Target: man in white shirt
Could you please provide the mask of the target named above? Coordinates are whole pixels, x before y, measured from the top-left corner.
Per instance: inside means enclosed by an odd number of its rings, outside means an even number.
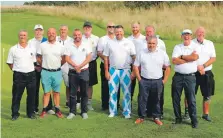
[[[114,40],[115,38],[114,32],[114,28],[115,26],[113,22],[109,22],[107,25],[107,34],[99,39],[97,51],[98,51],[98,56],[100,57],[101,61],[100,67],[101,71],[100,73],[101,77],[101,102],[102,110],[106,110],[109,109],[109,94],[108,81],[105,76],[104,64],[103,55],[104,50],[109,40]],[[119,91],[119,95],[120,97],[120,93]],[[119,100],[119,97],[118,98]]]
[[[155,28],[153,27],[155,26],[149,25],[145,27],[146,39],[148,38],[156,35],[155,32]],[[153,99],[152,97],[149,97],[147,105],[147,115],[148,117],[152,117],[152,107],[151,107]],[[165,52],[166,52],[166,48],[165,44],[162,40],[157,37],[157,48],[163,50]],[[163,114],[164,98],[164,86],[161,94],[160,103],[161,113],[162,115],[161,114],[161,119],[163,119]],[[165,68],[163,68],[163,73],[164,75]]]
[[[154,121],[157,125],[163,125],[163,124],[160,120],[161,114],[160,103],[160,99],[163,88],[163,84],[165,84],[170,74],[170,63],[168,55],[163,51],[162,50],[157,48],[157,40],[156,36],[152,36],[154,37],[149,37],[147,38],[147,42],[148,48],[143,50],[138,54],[134,63],[134,71],[137,78],[139,82],[140,88],[138,99],[138,112],[139,118],[134,123],[139,124],[143,122],[146,115],[146,108],[147,104],[148,96],[151,96],[153,98],[152,105],[152,113]],[[166,69],[164,75],[163,77],[163,67],[164,65]],[[141,73],[139,73],[139,65],[141,69]]]
[[[76,106],[77,102],[76,101],[78,88],[80,87],[81,101],[81,114],[84,120],[88,118],[87,111],[88,92],[89,80],[89,73],[88,66],[89,68],[89,63],[91,60],[92,53],[91,49],[86,43],[82,42],[82,34],[80,30],[81,29],[75,29],[73,33],[74,41],[74,42],[67,46],[65,51],[66,61],[69,65],[69,79],[70,99],[70,112],[67,118],[67,119],[71,119],[76,116]]]
[[[65,47],[67,47],[71,42],[72,44],[73,40],[72,38],[68,36],[68,26],[66,25],[61,25],[59,30],[60,34],[61,35],[56,37],[56,41],[63,45]],[[61,69],[64,82],[64,83],[66,87],[66,107],[69,107],[69,88],[68,73],[69,70],[68,63],[66,63],[62,65]]]
[[[25,87],[27,90],[27,98],[26,107],[27,111],[26,111],[28,118],[32,119],[36,118],[34,113],[35,107],[35,103],[36,83],[36,75],[34,69],[34,63],[36,62],[35,51],[32,47],[28,46],[27,39],[28,39],[28,35],[27,31],[23,30],[21,30],[18,35],[19,41],[19,43],[14,46],[10,48],[8,56],[7,63],[12,71],[13,71],[13,76],[12,97],[12,104],[11,108],[12,112],[12,121],[17,120],[20,115],[19,111],[20,107],[20,103]]]
[[[127,38],[132,41],[134,44],[136,51],[136,57],[140,52],[140,51],[146,48],[146,45],[143,43],[145,39],[145,36],[140,33],[140,22],[134,22],[131,24],[132,30],[132,35],[131,35]],[[134,93],[134,91],[136,83],[136,78],[134,78],[131,83],[131,100],[132,100]],[[131,64],[131,71],[133,70],[133,66]]]
[[[28,42],[29,46],[31,46],[34,50],[35,48],[35,56],[37,52],[37,51],[39,48],[40,44],[47,41],[47,38],[43,37],[44,31],[43,26],[40,24],[38,24],[34,26],[34,31],[35,37],[29,40]],[[36,87],[35,104],[35,111],[33,111],[37,114],[40,114],[38,113],[39,109],[39,91],[41,75],[41,70],[42,70],[41,66],[37,61],[35,65],[36,79]],[[50,114],[54,114],[56,113],[52,110],[53,108],[52,99],[50,95],[50,100],[48,105],[47,108],[47,113]]]
[[[58,118],[62,118],[63,116],[59,108],[60,106],[60,90],[62,79],[61,64],[62,66],[65,62],[64,55],[64,46],[57,42],[56,39],[56,29],[54,28],[49,28],[47,33],[48,39],[49,40],[45,42],[40,44],[40,47],[38,51],[37,50],[38,58],[37,57],[38,63],[42,65],[42,73],[41,71],[42,85],[44,90],[43,103],[43,108],[42,112],[40,116],[42,118],[44,118],[46,114],[46,108],[49,102],[49,98],[51,94],[51,89],[53,92],[54,102],[56,115]]]
[[[198,123],[197,119],[196,110],[196,104],[195,93],[196,79],[195,74],[197,71],[197,59],[199,58],[199,54],[200,50],[197,45],[191,40],[192,36],[192,31],[188,29],[186,29],[182,31],[182,35],[183,43],[175,46],[173,51],[172,58],[172,63],[175,65],[174,68],[175,73],[172,80],[172,98],[175,117],[175,124],[179,124],[182,122],[181,109],[180,100],[181,102],[181,97],[183,89],[184,89],[185,93],[185,95],[188,101],[189,115],[191,119],[192,128],[197,128]]]
[[[215,85],[214,75],[211,70],[212,70],[212,65],[216,60],[216,54],[214,45],[212,41],[208,40],[205,39],[205,29],[202,27],[198,27],[196,31],[196,38],[192,40],[199,46],[201,50],[198,61],[197,60],[198,66],[198,70],[195,75],[196,75],[196,84],[195,91],[196,95],[199,87],[199,85],[203,98],[203,113],[202,118],[208,121],[211,121],[211,119],[209,115],[209,108],[212,94],[213,95],[214,95]],[[186,105],[185,112],[188,107],[187,103]],[[185,115],[186,117],[186,112]]]
[[[83,26],[84,33],[82,37],[82,41],[85,42],[87,42],[89,47],[92,49],[92,58],[90,63],[89,64],[89,80],[88,97],[88,109],[90,110],[94,110],[92,106],[92,100],[93,90],[93,86],[97,84],[98,83],[97,74],[97,63],[96,61],[98,56],[97,55],[97,47],[99,39],[99,37],[92,34],[92,24],[90,22],[86,21]]]
[[[123,110],[123,115],[124,115],[126,119],[131,118],[130,113],[131,115],[131,79],[133,79],[134,74],[131,74],[131,65],[135,58],[136,53],[135,50],[134,44],[129,40],[125,38],[124,37],[124,33],[123,26],[119,25],[118,24],[115,28],[115,32],[116,38],[115,40],[111,40],[108,42],[106,47],[103,53],[104,57],[105,70],[105,74],[106,78],[109,82],[109,96],[110,94],[109,103],[109,110],[110,114],[109,117],[113,117],[118,114],[117,113],[117,92],[120,84],[124,95],[122,104]],[[108,61],[110,65],[109,67],[108,65]]]

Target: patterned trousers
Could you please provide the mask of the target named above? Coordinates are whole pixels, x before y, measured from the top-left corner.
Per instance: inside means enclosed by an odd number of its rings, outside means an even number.
[[[131,74],[131,70],[129,69],[118,69],[110,68],[109,71],[111,77],[108,83],[109,85],[109,110],[110,114],[114,114],[117,115],[117,94],[119,86],[120,83],[123,93],[123,102],[122,100],[123,114],[124,116],[132,114],[131,113],[131,80],[130,76]]]

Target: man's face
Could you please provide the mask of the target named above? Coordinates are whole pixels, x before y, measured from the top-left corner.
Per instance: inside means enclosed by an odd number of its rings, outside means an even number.
[[[185,41],[190,41],[192,38],[191,34],[187,33],[182,35],[182,39]]]
[[[122,39],[124,35],[124,30],[121,28],[116,28],[115,31],[116,39],[118,40],[122,40]]]
[[[205,30],[203,28],[199,28],[196,32],[196,36],[198,40],[202,42],[204,40],[205,36]]]
[[[73,34],[73,38],[75,42],[81,42],[82,38],[82,34],[81,31],[74,31]]]
[[[154,38],[150,39],[152,40],[147,41],[147,46],[150,52],[151,51],[152,52],[156,50],[157,46],[157,40]]]
[[[84,28],[83,26],[84,34],[91,35],[92,31],[92,27],[90,26],[85,26]]]
[[[19,42],[23,43],[27,42],[28,36],[27,32],[20,32],[19,35]]]
[[[40,38],[43,37],[44,32],[41,28],[37,28],[36,30],[35,28],[35,36],[36,38]]]
[[[107,26],[107,32],[110,34],[114,34],[114,27],[115,27],[113,23],[108,23]]]
[[[147,37],[151,37],[154,36],[154,32],[155,33],[153,28],[152,27],[148,27],[145,29],[146,35]]]
[[[140,32],[140,28],[139,24],[136,23],[132,25],[132,33],[134,34],[138,34]]]
[[[67,36],[68,32],[68,28],[66,26],[62,26],[60,29],[60,35],[63,36]]]
[[[52,28],[50,28],[49,30],[48,28],[47,37],[48,35],[48,40],[49,42],[56,41],[56,37],[57,33],[56,35],[56,29]]]

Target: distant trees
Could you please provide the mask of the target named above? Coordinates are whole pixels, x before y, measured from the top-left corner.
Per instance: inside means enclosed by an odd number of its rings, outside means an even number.
[[[45,5],[54,6],[67,6],[76,5],[80,5],[80,4],[85,2],[83,1],[34,1],[32,2],[25,2],[24,5],[41,5],[45,6],[43,5],[47,6]]]

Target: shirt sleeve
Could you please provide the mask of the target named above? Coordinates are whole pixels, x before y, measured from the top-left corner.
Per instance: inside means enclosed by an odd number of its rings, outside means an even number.
[[[32,54],[32,56],[33,62],[37,62],[36,57],[36,52],[34,48],[31,48]]]
[[[166,52],[166,47],[164,41],[160,40],[159,42],[161,43],[159,44],[161,49],[165,52]]]
[[[109,55],[109,44],[107,43],[104,49],[103,55],[108,57]]]
[[[216,57],[216,54],[215,47],[213,43],[213,42],[209,45],[211,45],[211,53],[210,57]]]
[[[182,54],[178,45],[176,45],[173,50],[172,57],[172,58],[176,58],[180,56],[182,55],[180,54]]]
[[[65,54],[65,50],[66,46],[65,46],[61,44],[60,43],[61,47],[61,56],[64,56]]]
[[[141,54],[137,54],[136,58],[134,62],[134,65],[138,67],[138,66],[142,65],[140,64],[141,58]]]
[[[89,54],[93,52],[91,46],[90,48],[87,44],[86,46],[87,54]]]
[[[131,45],[130,50],[130,55],[132,56],[136,55],[136,49],[134,43],[130,41],[130,47]]]
[[[37,50],[37,55],[42,55],[42,44],[40,44],[39,48]]]
[[[8,55],[7,62],[9,64],[13,64],[14,63],[13,58],[13,48],[10,48]]]
[[[100,38],[98,44],[97,52],[98,51],[99,52],[103,52],[104,48],[104,44],[105,45],[103,41],[103,38]]]
[[[168,56],[166,52],[162,52],[164,53],[164,65],[166,66],[170,66],[170,61]]]
[[[71,55],[69,46],[66,46],[64,50],[64,55],[69,56]]]

